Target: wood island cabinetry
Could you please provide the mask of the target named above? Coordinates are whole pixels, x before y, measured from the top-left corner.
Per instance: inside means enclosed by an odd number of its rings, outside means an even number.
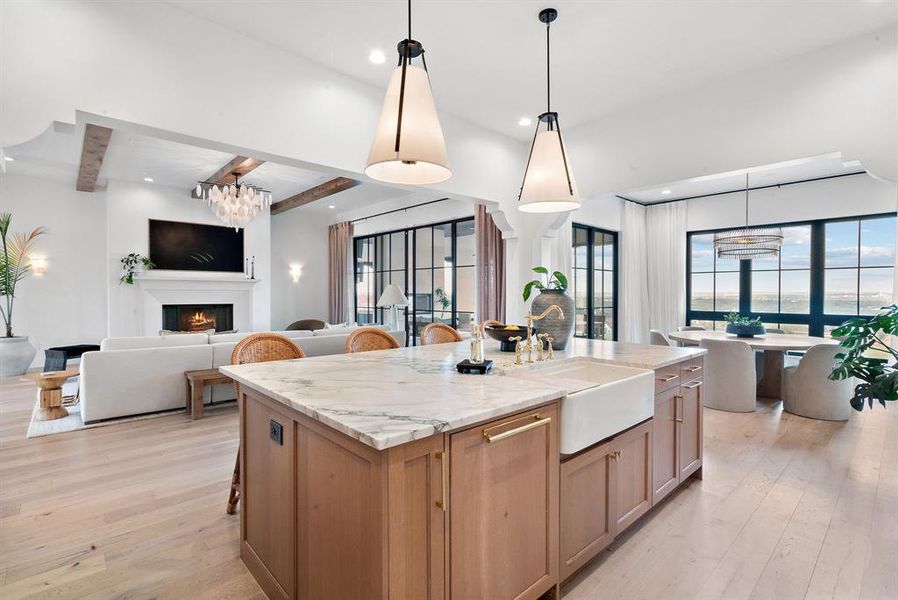
[[[558,585],[558,402],[447,434],[440,434],[378,451],[251,391],[242,391],[242,466],[241,553],[244,561],[270,598],[314,600],[338,599],[442,600],[480,598],[537,599]]]
[[[614,538],[644,515],[658,502],[691,476],[700,477],[702,461],[701,357],[656,369],[654,417],[632,428],[564,460],[560,468],[561,527],[560,540],[560,580],[566,580],[612,542]]]

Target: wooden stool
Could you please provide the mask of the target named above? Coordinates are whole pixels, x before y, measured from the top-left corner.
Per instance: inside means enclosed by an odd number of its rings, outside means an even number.
[[[53,420],[63,418],[69,415],[68,410],[62,406],[62,386],[66,380],[79,375],[79,370],[73,369],[72,370],[54,371],[43,373],[28,374],[28,378],[34,380],[39,390],[40,408],[34,419],[41,421]]]

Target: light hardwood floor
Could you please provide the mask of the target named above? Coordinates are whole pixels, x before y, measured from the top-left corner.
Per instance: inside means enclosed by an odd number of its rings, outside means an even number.
[[[755,414],[732,414],[705,410],[704,478],[675,493],[571,580],[564,588],[566,600],[628,599],[849,598],[898,599],[898,406],[855,414],[847,424],[820,422],[781,413],[779,403],[762,405]],[[255,599],[264,597],[238,558],[238,519],[224,514],[237,438],[236,407],[213,409],[199,422],[177,415],[30,440],[24,438],[34,400],[34,384],[15,380],[0,381],[0,598],[130,598]]]

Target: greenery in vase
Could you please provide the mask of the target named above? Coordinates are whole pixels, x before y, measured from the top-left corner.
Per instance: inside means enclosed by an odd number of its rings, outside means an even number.
[[[531,269],[537,273],[545,276],[545,283],[540,279],[535,279],[526,283],[523,289],[523,300],[528,301],[534,288],[541,290],[549,289],[551,290],[566,291],[568,287],[568,281],[565,275],[558,271],[553,271],[550,277],[547,267],[537,266]]]
[[[724,316],[724,320],[728,323],[737,326],[744,327],[763,326],[760,317],[753,317],[740,315],[736,313],[729,313]]]
[[[438,301],[442,307],[444,311],[449,309],[451,302],[448,296],[445,291],[441,288],[436,288],[434,291]]]
[[[0,296],[4,298],[3,306],[0,306],[0,313],[5,325],[5,337],[9,338],[13,337],[12,324],[14,299],[17,283],[25,278],[31,272],[31,265],[29,261],[29,253],[38,237],[46,233],[46,229],[39,226],[28,234],[20,233],[9,234],[9,229],[12,217],[12,213],[1,213],[0,218],[0,242],[2,242],[2,254],[0,254]]]
[[[142,265],[145,269],[150,270],[156,266],[149,258],[137,253],[130,253],[121,259],[122,269],[122,274],[120,278],[120,284],[134,284],[133,280],[136,269],[138,265]]]
[[[866,402],[871,409],[875,400],[885,408],[887,401],[898,401],[898,353],[882,337],[898,335],[898,305],[884,306],[881,312],[871,318],[854,318],[847,321],[831,332],[832,338],[839,338],[842,351],[834,355],[838,361],[829,376],[830,380],[843,380],[853,376],[861,381],[855,387],[850,403],[855,410],[862,411]]]

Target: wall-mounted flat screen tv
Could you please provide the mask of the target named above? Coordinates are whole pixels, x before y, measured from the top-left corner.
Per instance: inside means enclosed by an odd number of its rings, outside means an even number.
[[[157,269],[201,271],[236,272],[244,272],[244,229],[236,230],[229,227],[158,220],[149,221],[149,257]]]

